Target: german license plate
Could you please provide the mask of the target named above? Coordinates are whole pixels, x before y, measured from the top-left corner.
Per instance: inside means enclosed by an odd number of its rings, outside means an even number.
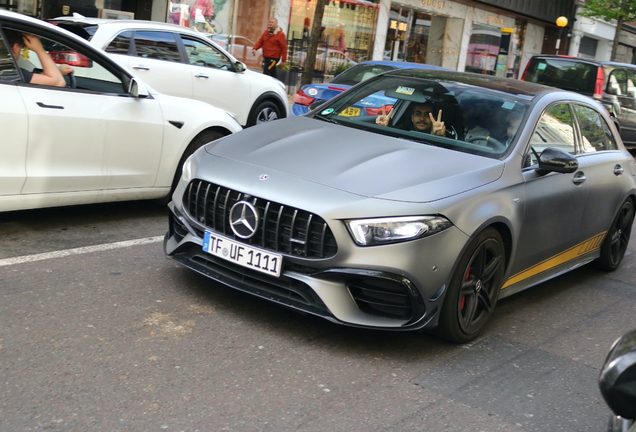
[[[360,115],[360,109],[358,108],[353,107],[349,107],[341,111],[339,115],[346,116],[351,116],[351,117]]]
[[[202,248],[206,252],[218,257],[245,267],[273,276],[280,277],[282,265],[282,255],[273,253],[241,243],[220,235],[205,231]]]

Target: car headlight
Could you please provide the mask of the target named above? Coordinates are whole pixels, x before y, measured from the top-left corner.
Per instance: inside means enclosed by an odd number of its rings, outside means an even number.
[[[344,221],[356,244],[364,246],[387,244],[407,241],[431,235],[442,231],[452,226],[452,223],[447,219],[441,216],[412,216],[408,217],[399,217],[364,219],[350,220]]]

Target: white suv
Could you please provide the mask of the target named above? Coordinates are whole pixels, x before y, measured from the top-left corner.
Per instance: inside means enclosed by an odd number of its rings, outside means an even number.
[[[86,39],[94,46],[111,54],[116,61],[136,74],[157,90],[166,94],[196,99],[206,102],[230,112],[245,127],[288,116],[288,101],[284,84],[278,80],[250,70],[226,51],[195,30],[177,25],[143,20],[110,20],[75,16],[52,19],[51,22]]]

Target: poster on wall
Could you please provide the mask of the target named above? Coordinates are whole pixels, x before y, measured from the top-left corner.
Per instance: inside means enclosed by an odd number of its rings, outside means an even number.
[[[231,0],[181,0],[180,2],[169,2],[169,11],[168,22],[196,29],[204,33],[215,35],[228,32],[229,22],[229,12]]]

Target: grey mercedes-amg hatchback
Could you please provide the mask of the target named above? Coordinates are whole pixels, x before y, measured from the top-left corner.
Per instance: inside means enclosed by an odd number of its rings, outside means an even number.
[[[303,116],[254,127],[206,145],[186,161],[170,207],[170,226],[164,242],[166,256],[220,283],[343,325],[394,330],[434,329],[441,337],[458,342],[470,341],[482,331],[500,299],[590,262],[608,272],[618,267],[627,248],[636,202],[636,166],[604,108],[588,97],[536,84],[468,73],[424,70],[397,70],[381,74],[354,87]],[[378,115],[369,115],[365,109],[379,96],[390,101]]]

